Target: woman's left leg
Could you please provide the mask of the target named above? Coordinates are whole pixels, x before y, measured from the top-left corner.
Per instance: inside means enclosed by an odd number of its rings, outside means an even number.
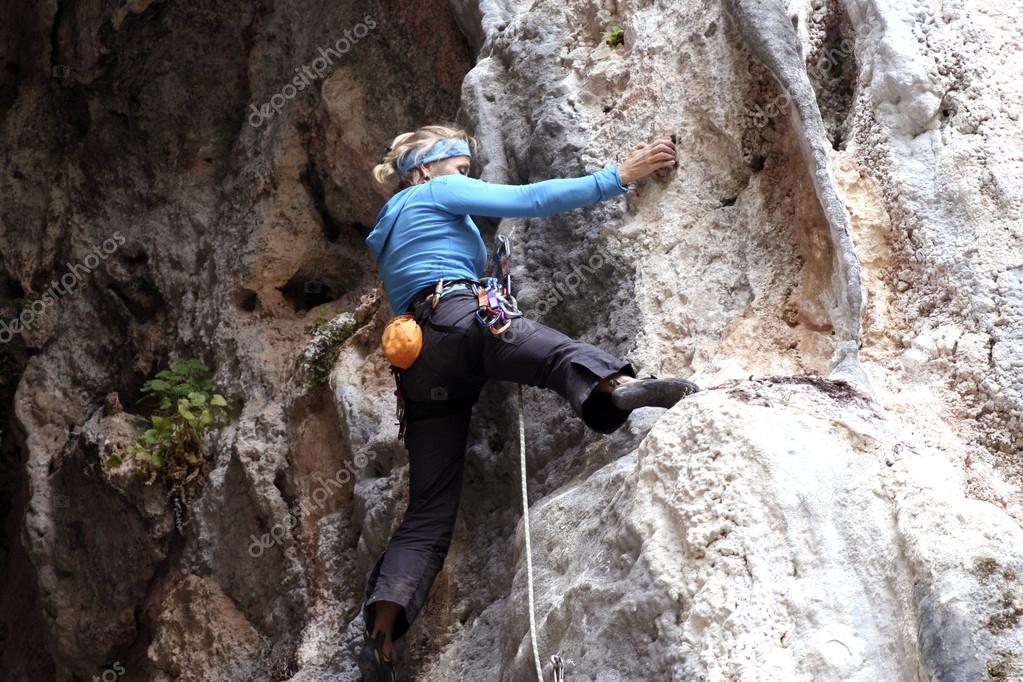
[[[487,378],[509,381],[554,390],[568,401],[577,415],[591,428],[601,433],[613,433],[627,420],[630,411],[617,408],[612,403],[607,379],[619,374],[635,378],[636,372],[632,364],[592,344],[572,339],[560,331],[524,317],[511,319],[511,327],[498,336],[488,331],[484,333],[483,365]]]

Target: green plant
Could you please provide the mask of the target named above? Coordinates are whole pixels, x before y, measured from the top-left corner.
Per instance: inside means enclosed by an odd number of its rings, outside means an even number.
[[[201,486],[207,472],[206,458],[202,445],[202,434],[227,413],[230,406],[221,394],[213,392],[213,384],[207,367],[196,358],[175,361],[169,369],[159,372],[144,384],[141,391],[148,394],[137,402],[153,398],[160,400],[155,412],[150,418],[152,426],[122,452],[114,452],[107,461],[107,468],[122,464],[124,457],[131,457],[143,463],[150,473],[145,485],[151,485],[161,474],[169,488],[169,499],[173,500],[179,531],[186,523],[188,504]]]
[[[624,27],[616,25],[609,30],[602,33],[602,36],[605,42],[611,47],[616,47],[623,44],[624,34]]]
[[[311,324],[305,326],[304,330],[308,335],[315,336],[321,332],[326,322],[328,321],[324,313],[320,312]]]

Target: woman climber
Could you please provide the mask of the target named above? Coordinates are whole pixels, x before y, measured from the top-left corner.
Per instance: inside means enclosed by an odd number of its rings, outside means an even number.
[[[376,257],[388,301],[396,316],[411,312],[422,329],[422,345],[408,369],[392,366],[404,411],[402,431],[409,458],[409,503],[402,522],[366,579],[362,609],[367,638],[358,660],[365,680],[394,682],[393,641],[403,636],[419,613],[448,552],[460,498],[465,450],[471,410],[488,378],[552,389],[563,397],[587,426],[606,435],[623,425],[632,409],[643,406],[670,407],[699,388],[683,378],[638,378],[631,363],[521,315],[510,318],[509,333],[493,333],[483,322],[480,292],[487,251],[472,216],[507,217],[543,217],[621,195],[629,190],[628,184],[675,163],[675,147],[669,138],[635,146],[624,161],[582,177],[546,180],[526,185],[493,184],[467,176],[477,141],[457,127],[430,125],[397,136],[372,175],[383,186],[397,178],[402,188],[386,203],[366,241]]]

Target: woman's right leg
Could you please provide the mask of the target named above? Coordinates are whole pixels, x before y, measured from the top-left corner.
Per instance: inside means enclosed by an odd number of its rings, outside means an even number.
[[[406,444],[409,454],[409,503],[402,522],[391,538],[367,579],[363,612],[367,633],[373,635],[381,629],[387,634],[383,653],[390,655],[392,642],[403,636],[422,608],[432,585],[443,564],[450,545],[457,513],[462,484],[464,456],[471,411],[469,407],[448,415],[426,419],[408,420],[406,428]]]
[[[405,444],[409,459],[409,504],[403,520],[367,579],[364,618],[370,636],[380,629],[389,634],[383,653],[389,654],[392,639],[397,640],[406,632],[422,608],[434,579],[441,569],[449,547],[458,510],[468,429],[472,410],[486,379],[472,374],[467,359],[480,354],[482,339],[474,315],[477,306],[473,295],[457,292],[446,296],[435,310],[427,310],[427,303],[416,307],[417,320],[423,327],[424,343],[421,355],[409,369],[399,372],[400,387],[406,401]],[[427,317],[449,331],[440,331],[425,323]]]

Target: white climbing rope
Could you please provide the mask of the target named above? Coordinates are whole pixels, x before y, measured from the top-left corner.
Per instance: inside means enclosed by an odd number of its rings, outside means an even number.
[[[521,470],[521,482],[523,502],[523,514],[527,569],[528,599],[530,631],[533,653],[538,682],[543,682],[543,677],[536,637],[534,596],[529,526],[528,503],[526,480],[525,435],[523,409],[523,391],[522,384],[518,384],[518,409],[519,443]],[[553,654],[550,658],[553,666],[554,682],[564,682],[564,674],[563,661],[558,654]]]
[[[522,498],[527,570],[529,621],[533,653],[538,682],[543,682],[543,676],[535,633],[534,596],[529,525],[525,447],[525,437],[523,407],[523,391],[522,384],[518,384],[518,416]]]

